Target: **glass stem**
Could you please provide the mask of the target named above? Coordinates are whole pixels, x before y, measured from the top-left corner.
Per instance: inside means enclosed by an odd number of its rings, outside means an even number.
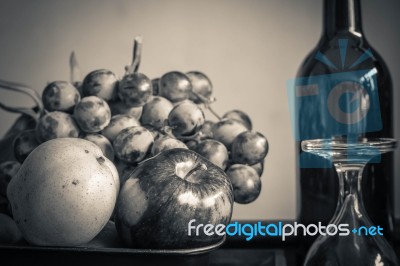
[[[355,164],[339,163],[335,163],[335,167],[338,174],[339,180],[339,193],[338,202],[334,217],[338,218],[340,213],[343,206],[347,200],[351,201],[354,205],[354,210],[358,216],[362,216],[365,213],[363,205],[362,196],[362,175],[365,164]]]

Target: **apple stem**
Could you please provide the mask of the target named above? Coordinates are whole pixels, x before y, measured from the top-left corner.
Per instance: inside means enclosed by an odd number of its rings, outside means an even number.
[[[125,68],[126,72],[125,75],[131,74],[137,72],[138,72],[139,67],[141,59],[141,53],[143,37],[141,36],[136,36],[134,40],[132,62],[130,66],[126,66]]]
[[[69,66],[70,64],[70,82],[73,84],[80,81],[80,72],[79,65],[77,60],[76,55],[74,51],[72,51],[70,55]]]
[[[199,170],[207,170],[207,166],[206,165],[202,163],[198,163],[195,167],[188,172],[183,179],[185,180],[191,175],[195,172]]]
[[[41,98],[37,91],[25,85],[20,84],[6,81],[2,80],[0,80],[0,88],[1,88],[22,93],[28,95],[36,104],[37,111],[34,111],[34,108],[18,107],[11,107],[6,105],[2,103],[0,103],[0,108],[10,112],[20,113],[25,114],[31,117],[32,117],[37,123],[39,119],[45,112]]]

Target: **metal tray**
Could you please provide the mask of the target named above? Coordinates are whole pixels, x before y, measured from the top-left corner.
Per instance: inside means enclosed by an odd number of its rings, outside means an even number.
[[[112,223],[108,223],[104,230],[93,240],[86,245],[75,247],[49,247],[29,246],[28,244],[14,245],[0,245],[0,265],[53,265],[57,266],[62,265],[94,265],[98,266],[103,265],[180,265],[184,266],[189,265],[208,265],[209,256],[209,252],[218,249],[225,241],[225,236],[220,242],[200,248],[176,249],[135,249],[123,247],[122,243],[119,239],[116,231]]]

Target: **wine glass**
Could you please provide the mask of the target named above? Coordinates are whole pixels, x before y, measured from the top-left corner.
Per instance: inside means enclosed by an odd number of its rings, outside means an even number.
[[[340,138],[338,139],[319,139],[302,141],[301,146],[303,151],[311,153],[322,157],[331,161],[336,169],[339,179],[340,191],[336,211],[326,230],[325,235],[321,234],[312,245],[306,256],[304,264],[306,266],[316,265],[337,266],[347,265],[356,266],[376,265],[374,266],[399,265],[396,255],[392,248],[381,233],[385,230],[378,225],[373,225],[365,210],[362,198],[362,191],[361,186],[363,169],[366,164],[375,160],[379,160],[381,154],[395,150],[397,143],[395,139],[379,138],[374,139],[368,138]]]

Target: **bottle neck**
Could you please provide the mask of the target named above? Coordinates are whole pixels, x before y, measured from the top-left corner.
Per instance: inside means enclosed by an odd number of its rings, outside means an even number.
[[[331,38],[335,36],[340,32],[347,32],[357,36],[361,37],[363,33],[362,30],[361,9],[360,4],[360,0],[324,0],[324,20],[323,35],[326,37]]]

